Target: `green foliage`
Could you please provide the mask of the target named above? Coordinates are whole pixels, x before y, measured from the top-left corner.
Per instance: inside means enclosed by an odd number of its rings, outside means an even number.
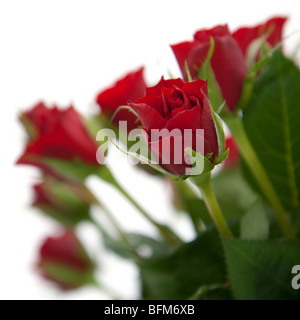
[[[229,279],[232,291],[235,299],[264,300],[274,299],[275,300],[300,299],[300,290],[294,290],[291,285],[291,281],[294,276],[291,272],[293,266],[299,264],[300,258],[300,249],[299,242],[277,241],[255,241],[235,240],[223,239],[224,248],[227,262]]]
[[[300,132],[299,128],[300,106],[300,72],[296,65],[290,60],[283,56],[281,50],[276,50],[273,54],[271,59],[266,63],[254,85],[252,97],[245,109],[243,121],[248,136],[282,203],[288,210],[295,211],[299,205],[300,177]]]
[[[268,217],[262,202],[258,201],[255,205],[251,207],[247,213],[243,217],[241,223],[241,238],[245,240],[267,240],[269,236],[269,229],[270,225]]]
[[[185,244],[172,254],[160,259],[145,264],[141,266],[141,278],[143,287],[142,290],[144,299],[186,299],[197,296],[199,298],[199,288],[205,286],[205,296],[208,297],[209,288],[214,289],[216,284],[224,284],[223,288],[226,292],[226,269],[224,261],[222,246],[220,239],[216,230],[213,228],[200,235],[197,239],[190,243]],[[228,292],[225,293],[228,297]]]
[[[229,151],[225,151],[226,146],[225,135],[224,131],[223,124],[220,117],[218,115],[213,109],[211,106],[211,109],[212,115],[216,129],[218,140],[219,152],[219,156],[215,159],[214,164],[216,165],[220,163],[226,159],[228,157]]]
[[[166,243],[144,235],[136,233],[128,233],[126,235],[130,244],[131,245],[127,244],[122,241],[113,239],[110,237],[104,236],[104,241],[106,248],[112,251],[122,257],[128,259],[133,259],[133,260],[137,258],[136,251],[140,255],[142,259],[146,259],[148,261],[162,257],[166,255],[170,250]]]

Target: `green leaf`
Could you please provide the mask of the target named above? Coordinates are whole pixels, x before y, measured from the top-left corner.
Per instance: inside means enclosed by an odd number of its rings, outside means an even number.
[[[106,248],[111,251],[123,258],[128,259],[132,259],[133,261],[136,257],[134,249],[130,246],[122,241],[114,239],[110,237],[103,235],[103,241]]]
[[[188,147],[185,149],[185,153],[191,158],[193,158],[194,162],[193,160],[192,167],[194,168],[196,167],[201,168],[203,165],[203,169],[202,172],[197,175],[198,177],[210,172],[214,169],[214,165],[209,159],[212,155],[213,154],[208,154],[205,156],[204,156],[200,153],[193,150],[192,148]]]
[[[291,211],[296,210],[299,205],[300,183],[300,132],[299,128],[300,106],[300,71],[292,61],[284,57],[280,50],[276,50],[273,54],[271,59],[266,63],[254,85],[252,97],[245,111],[243,120],[246,132],[253,146],[281,201],[285,208]]]
[[[185,62],[185,69],[188,79],[189,82],[192,82],[193,81],[190,71],[188,67],[188,64],[186,60]]]
[[[264,240],[268,239],[269,235],[269,230],[270,224],[264,207],[262,202],[258,201],[255,205],[251,207],[249,211],[243,216],[241,223],[241,239],[246,240]]]
[[[160,241],[145,235],[136,233],[129,233],[128,236],[130,243],[135,247],[136,247],[141,256],[146,258],[149,259],[156,259],[164,256],[171,250],[169,246],[164,241]]]
[[[208,54],[205,60],[202,65],[200,70],[198,70],[198,77],[201,79],[207,80],[209,97],[214,110],[218,111],[220,107],[224,104],[224,100],[222,96],[220,88],[215,78],[215,76],[210,63],[214,50],[214,40],[211,36],[210,42],[210,46]]]
[[[240,300],[275,300],[300,299],[300,290],[297,291],[292,288],[291,281],[294,276],[291,272],[293,266],[299,264],[300,258],[300,249],[299,242],[275,241],[255,241],[235,240],[223,239],[228,268],[229,278],[234,297]]]
[[[187,299],[193,296],[201,286],[209,286],[226,282],[226,274],[222,247],[220,239],[215,228],[211,228],[191,243],[185,244],[173,253],[164,258],[142,265],[140,272],[143,288],[143,297],[146,299]]]
[[[146,259],[148,261],[164,256],[171,250],[166,244],[166,243],[144,235],[136,233],[127,233],[126,236],[130,243],[130,245],[120,240],[117,240],[110,237],[104,235],[103,238],[106,248],[112,251],[120,256],[124,258],[129,259],[136,260],[136,251],[140,255],[142,259]]]
[[[237,106],[236,109],[245,109],[247,106],[252,96],[254,87],[255,80],[257,79],[257,75],[264,65],[271,59],[273,51],[268,51],[268,53],[262,56],[250,70],[244,82],[243,87],[242,94]]]
[[[219,155],[222,155],[225,151],[226,146],[226,142],[224,130],[222,122],[220,118],[214,111],[212,107],[211,108],[212,116],[215,124],[218,140],[219,151]],[[227,155],[228,157],[228,154]]]
[[[214,160],[214,165],[216,165],[220,164],[225,160],[228,158],[229,152],[229,147],[226,151],[218,155]]]

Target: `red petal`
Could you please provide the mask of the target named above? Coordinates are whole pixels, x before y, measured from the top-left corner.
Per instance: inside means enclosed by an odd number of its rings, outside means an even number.
[[[165,128],[169,130],[170,131],[174,129],[179,129],[183,132],[184,129],[190,129],[194,130],[196,129],[200,129],[201,127],[200,123],[201,117],[200,112],[201,114],[200,106],[195,106],[194,108],[187,110],[186,108],[185,110],[181,112],[176,114],[174,117],[169,120],[165,126]]]
[[[158,84],[152,87],[147,87],[146,90],[146,96],[160,96],[162,88],[172,88],[175,86],[181,88],[184,83],[182,79],[180,78],[175,79],[171,79],[165,80],[164,77],[162,77]]]
[[[199,68],[205,60],[208,51],[206,47],[205,48],[196,41],[190,42],[184,42],[177,44],[171,46],[179,66],[182,74],[185,81],[189,80],[186,71],[185,61],[186,63],[187,61],[189,70],[193,79],[197,77],[198,74],[195,68],[195,66]]]
[[[276,17],[269,20],[265,23],[252,27],[246,27],[240,28],[233,33],[233,36],[243,52],[244,55],[246,56],[248,48],[252,41],[259,38],[266,32],[268,32],[270,27],[274,29],[273,30],[267,40],[269,44],[273,47],[277,45],[278,43],[282,41],[282,36],[283,28],[287,18],[283,17]]]
[[[111,87],[99,93],[96,100],[102,111],[105,114],[110,118],[118,108],[119,106],[126,105],[129,100],[134,101],[140,98],[145,94],[145,90],[146,86],[143,76],[143,69],[145,68],[141,68],[135,72],[128,73],[125,77],[119,80]],[[114,122],[116,125],[120,121],[127,121],[128,127],[135,128],[139,125],[135,123],[136,118],[129,111],[123,110],[115,116]]]
[[[153,129],[162,129],[165,125],[167,121],[163,118],[159,112],[147,104],[145,103],[129,103],[129,104],[134,110],[138,115],[143,126],[147,131]]]
[[[209,153],[213,153],[214,157],[210,160],[213,160],[215,156],[219,155],[219,150],[218,139],[216,130],[215,125],[213,120],[208,98],[206,96],[203,101],[203,107],[201,115],[201,129],[204,129],[205,147],[205,154]]]
[[[204,81],[200,79],[197,80],[192,82],[186,82],[182,88],[182,90],[186,95],[189,99],[190,96],[194,96],[200,99],[200,101],[202,101],[204,97],[203,94],[203,89],[206,95],[207,93],[207,81]]]
[[[175,141],[174,137],[166,137],[158,141],[154,141],[149,143],[149,149],[152,155],[160,164],[164,169],[173,174],[178,175],[185,173],[186,168],[191,166],[185,162],[184,157],[184,150],[177,147],[177,154],[175,157],[174,153],[175,148],[174,147],[174,141]],[[175,163],[175,158],[183,161],[180,163]],[[164,149],[165,146],[169,146],[169,148]]]
[[[232,35],[231,34],[227,25],[219,25],[211,29],[204,29],[197,31],[194,35],[194,39],[198,41],[203,43],[206,42],[210,42],[210,37],[220,36],[220,37],[228,35]]]
[[[161,95],[155,96],[148,96],[148,95],[134,102],[136,104],[146,104],[150,106],[156,110],[159,114],[163,115],[164,113],[162,96]],[[129,105],[131,105],[131,102],[129,102]]]
[[[215,37],[215,48],[211,63],[216,79],[221,89],[222,94],[228,106],[231,111],[235,108],[237,103],[240,99],[243,87],[244,81],[247,75],[247,68],[245,60],[242,52],[237,44],[234,39],[230,36],[225,36],[223,37]]]
[[[85,256],[83,247],[73,232],[67,229],[63,234],[55,237],[48,237],[43,244],[40,250],[40,266],[44,263],[50,262],[68,266],[68,267],[76,269],[78,271],[83,271],[87,270],[92,267],[89,259]]]

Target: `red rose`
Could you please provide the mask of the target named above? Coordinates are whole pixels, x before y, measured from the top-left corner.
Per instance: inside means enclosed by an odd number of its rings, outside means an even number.
[[[88,165],[96,166],[98,163],[96,157],[98,147],[89,134],[80,115],[71,107],[65,110],[61,110],[56,107],[48,108],[42,103],[38,103],[32,110],[26,112],[22,115],[22,119],[27,129],[31,131],[30,138],[24,153],[17,162],[19,164],[27,164],[36,166],[52,174],[56,175],[58,174],[52,171],[43,160],[49,158],[71,161],[79,160]]]
[[[225,169],[237,167],[239,162],[239,155],[238,148],[235,141],[233,137],[228,137],[230,138],[226,138],[226,149],[229,148],[229,154],[227,158],[224,162],[224,167]]]
[[[146,89],[146,96],[133,103],[129,103],[132,108],[136,111],[144,128],[149,137],[149,149],[152,151],[157,151],[156,157],[160,160],[161,166],[173,174],[180,175],[184,173],[186,168],[189,164],[184,161],[180,164],[174,163],[174,140],[171,136],[162,138],[158,137],[154,138],[150,135],[153,128],[159,130],[166,129],[170,132],[174,129],[179,129],[181,134],[184,135],[184,129],[191,129],[194,136],[192,144],[189,147],[198,152],[199,146],[195,143],[196,129],[204,129],[204,155],[210,153],[214,154],[210,157],[211,162],[219,153],[218,140],[215,125],[213,120],[209,102],[207,95],[207,87],[206,82],[199,79],[193,82],[185,82],[179,78],[172,80],[165,80],[162,78],[160,82],[155,86]],[[163,164],[162,160],[165,156],[161,151],[161,144],[166,142],[170,144],[170,164]],[[184,149],[182,146],[182,160],[183,158]]]
[[[39,261],[37,267],[41,274],[47,279],[53,282],[62,289],[74,289],[87,284],[92,283],[94,267],[94,265],[80,242],[74,233],[70,230],[66,230],[63,234],[53,237],[48,237],[44,242],[40,249]]]
[[[114,113],[120,106],[127,105],[129,100],[134,101],[140,98],[145,94],[145,90],[146,86],[143,76],[143,68],[141,68],[137,71],[129,73],[123,78],[119,80],[111,87],[99,93],[96,99],[98,104],[101,108],[101,111],[110,119]],[[119,121],[127,121],[128,130],[136,128],[141,124],[137,122],[136,116],[127,110],[120,110],[116,115],[113,121],[115,125],[119,125]]]
[[[210,46],[210,38],[213,37],[215,46],[211,61],[211,66],[223,96],[230,110],[234,109],[241,96],[244,81],[247,74],[247,69],[244,57],[238,45],[232,36],[227,26],[218,26],[209,30],[201,30],[196,32],[194,36],[194,41],[190,42],[185,42],[171,46],[176,57],[185,80],[187,80],[187,75],[185,69],[185,61],[186,61],[192,77],[194,79],[198,79],[198,72],[201,68],[203,63],[206,59]]]
[[[214,28],[206,30],[206,29],[197,31],[194,36],[194,41],[188,42],[184,42],[171,46],[185,80],[187,80],[187,74],[185,68],[186,61],[193,80],[199,78],[199,71],[207,57],[209,50],[211,36],[214,40],[214,51],[210,63],[217,83],[230,111],[233,111],[241,97],[244,81],[248,72],[246,64],[246,55],[248,47],[253,40],[257,39],[267,32],[271,32],[266,41],[273,47],[282,40],[282,29],[285,22],[286,18],[277,17],[269,20],[264,24],[251,28],[242,28],[231,34],[227,26],[218,26]]]
[[[254,27],[246,27],[240,28],[233,33],[233,37],[238,44],[242,51],[245,56],[247,55],[247,51],[251,42],[252,42],[267,33],[269,35],[266,40],[270,46],[274,47],[282,41],[283,28],[287,18],[283,17],[276,17],[269,20],[263,24],[258,25]]]
[[[44,179],[44,181],[33,186],[34,194],[34,199],[33,206],[42,210],[42,212],[49,216],[66,225],[75,225],[79,222],[90,219],[90,205],[94,203],[94,199],[85,186],[81,184],[68,182],[62,182],[58,180],[50,178]]]

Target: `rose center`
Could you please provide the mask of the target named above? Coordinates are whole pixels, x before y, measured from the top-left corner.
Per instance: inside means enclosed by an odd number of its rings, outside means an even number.
[[[169,108],[172,110],[180,108],[183,106],[183,101],[181,99],[177,98],[173,99],[169,99],[168,104],[169,104]]]

